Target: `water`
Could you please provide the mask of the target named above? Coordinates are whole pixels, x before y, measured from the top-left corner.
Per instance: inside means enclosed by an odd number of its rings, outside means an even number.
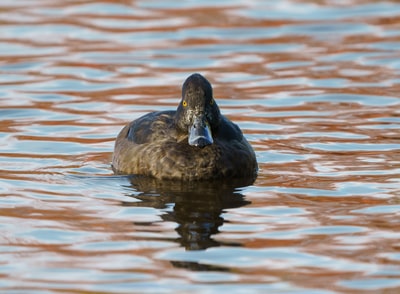
[[[7,293],[100,293],[269,293],[397,293],[400,289],[400,49],[400,4],[396,1],[180,1],[51,1],[2,1],[0,5],[0,225],[0,291]],[[110,165],[114,139],[124,124],[150,111],[174,109],[179,100],[181,82],[194,71],[204,74],[214,85],[214,93],[223,113],[239,124],[256,151],[260,169],[256,183],[214,184],[191,184],[165,183],[113,175]]]

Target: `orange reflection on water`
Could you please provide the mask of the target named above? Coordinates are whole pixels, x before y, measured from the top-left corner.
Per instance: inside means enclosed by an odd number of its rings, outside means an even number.
[[[230,291],[289,292],[396,292],[400,288],[399,227],[399,84],[400,5],[395,1],[272,1],[239,1],[215,3],[144,1],[79,1],[49,2],[38,0],[21,4],[7,1],[0,5],[1,22],[0,79],[0,214],[1,219],[0,290],[5,291],[93,292],[97,293]],[[124,124],[148,112],[175,108],[179,100],[181,83],[191,72],[201,72],[212,82],[216,99],[223,113],[239,125],[257,153],[260,170],[256,183],[233,183],[239,190],[226,183],[209,184],[164,183],[112,175],[110,161],[115,137]]]

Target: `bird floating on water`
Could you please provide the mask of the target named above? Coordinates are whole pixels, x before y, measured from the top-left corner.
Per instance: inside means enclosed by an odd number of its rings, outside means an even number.
[[[176,110],[151,112],[127,124],[121,131],[116,139],[112,162],[112,167],[116,173],[121,174],[150,176],[160,179],[189,180],[190,181],[224,179],[251,177],[255,178],[258,168],[255,154],[253,149],[243,135],[239,127],[222,114],[213,96],[212,87],[208,80],[200,74],[196,73],[189,76],[182,85],[182,98]]]

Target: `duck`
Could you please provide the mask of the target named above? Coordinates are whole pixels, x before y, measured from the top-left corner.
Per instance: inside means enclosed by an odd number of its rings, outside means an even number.
[[[162,180],[171,180],[192,181],[247,178],[256,178],[258,167],[255,152],[238,126],[222,114],[213,96],[213,90],[209,81],[202,75],[198,73],[193,73],[185,80],[182,86],[182,97],[176,110],[158,111],[146,114],[129,123],[121,130],[116,139],[112,159],[112,168],[116,174],[146,176]]]

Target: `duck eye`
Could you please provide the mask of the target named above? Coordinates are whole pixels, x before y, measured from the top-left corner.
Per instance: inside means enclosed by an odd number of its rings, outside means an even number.
[[[211,99],[210,101],[210,105],[213,105],[214,103],[214,99]]]
[[[187,106],[187,102],[184,100],[182,103],[182,104],[185,108]]]

